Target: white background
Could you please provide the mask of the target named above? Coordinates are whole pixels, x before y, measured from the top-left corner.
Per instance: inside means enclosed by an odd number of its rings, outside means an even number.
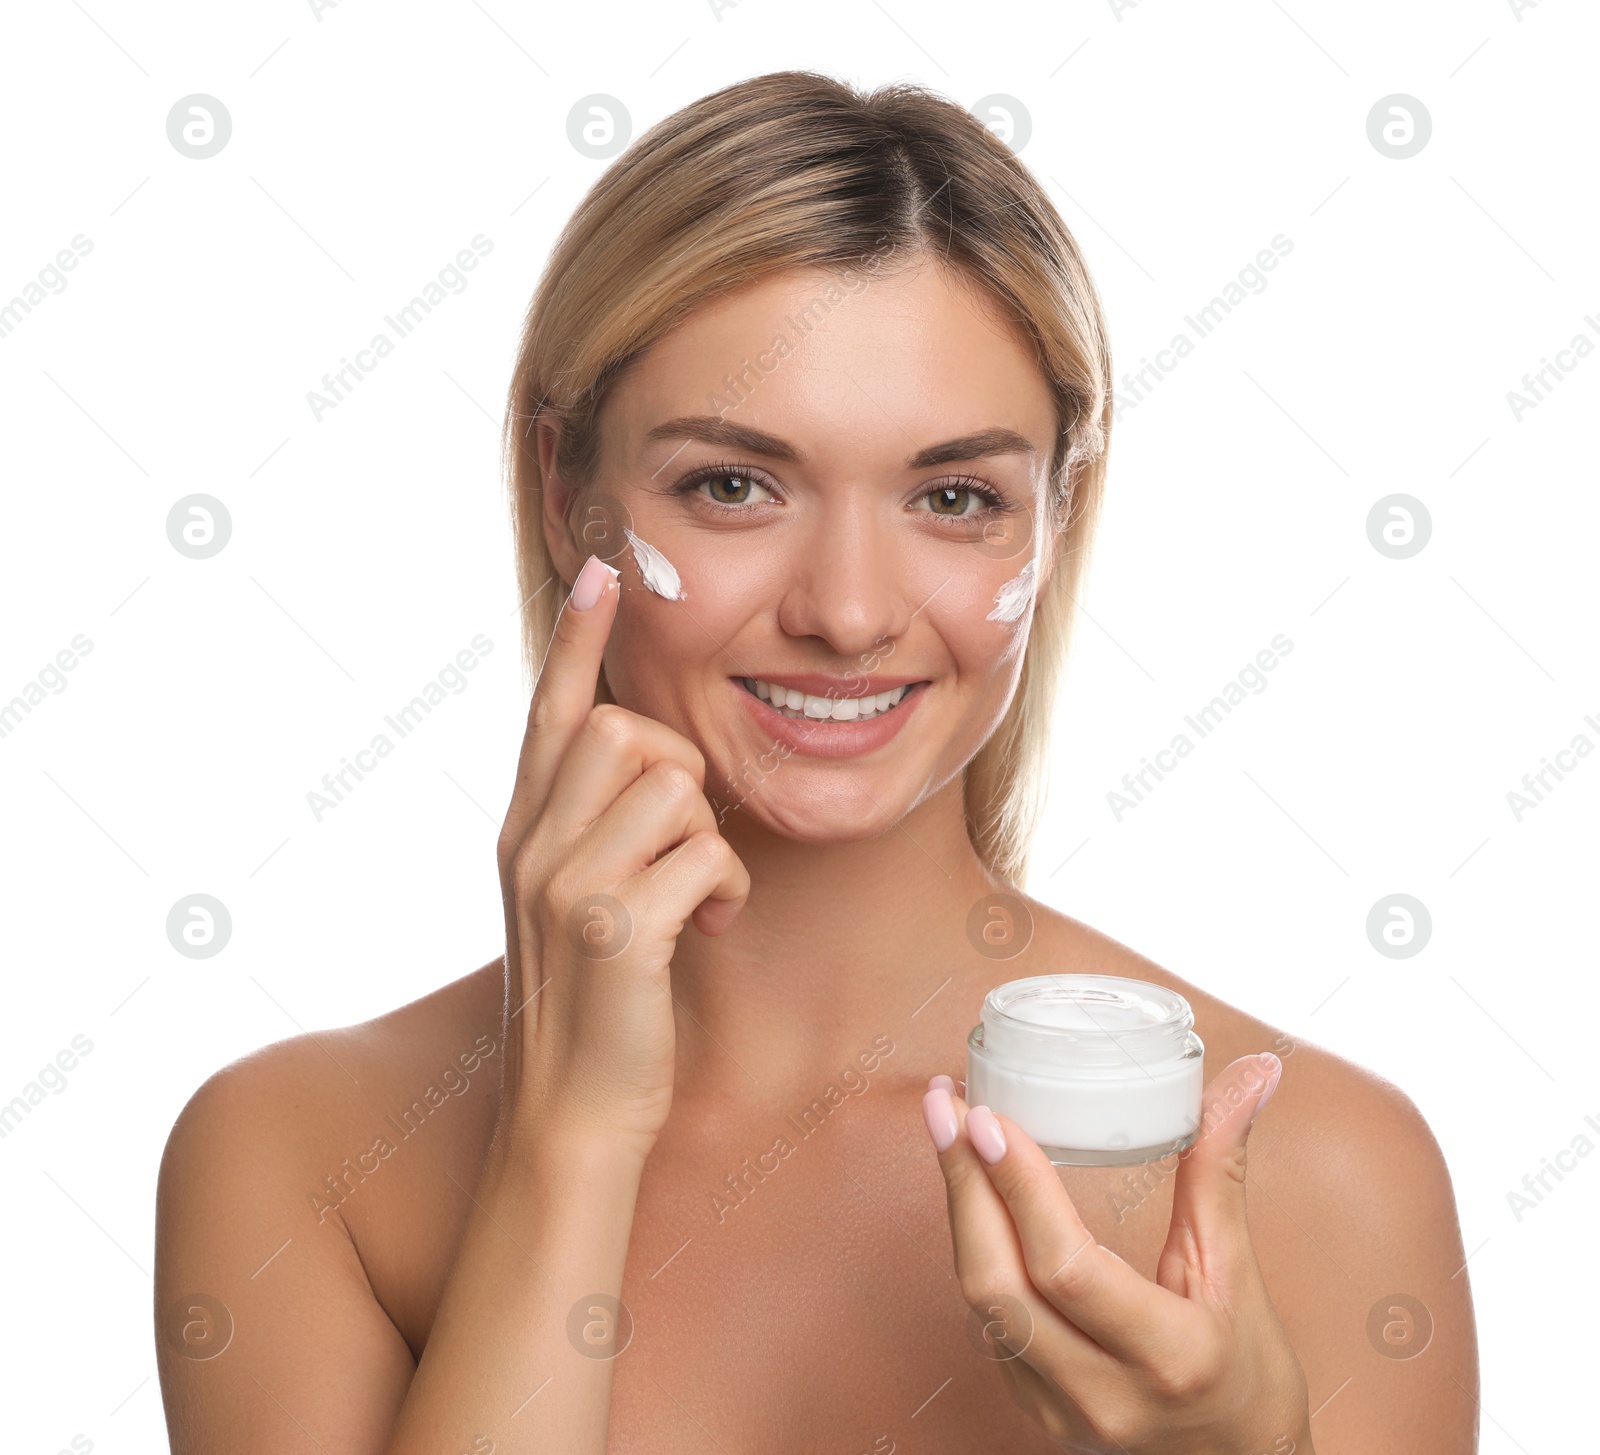
[[[1121,379],[1281,233],[1294,245],[1269,278],[1116,426],[1104,528],[1061,710],[1050,814],[1028,889],[1243,1007],[1395,1080],[1426,1113],[1453,1170],[1483,1349],[1484,1451],[1553,1450],[1585,1432],[1600,1278],[1588,1250],[1600,1203],[1600,1156],[1588,1159],[1519,1223],[1506,1195],[1599,1115],[1593,899],[1600,757],[1587,758],[1519,823],[1506,795],[1600,714],[1593,636],[1596,356],[1517,419],[1506,395],[1581,332],[1600,342],[1594,194],[1596,12],[1572,1],[1448,3],[1022,4],[941,12],[911,2],[537,7],[511,0],[221,6],[51,2],[7,11],[0,300],[19,291],[80,233],[93,250],[0,344],[5,409],[0,700],[9,700],[80,632],[94,649],[0,747],[7,1014],[0,1026],[0,1102],[81,1033],[94,1049],[0,1146],[6,1230],[7,1449],[51,1453],[81,1431],[103,1452],[165,1449],[150,1315],[154,1177],[167,1130],[191,1091],[220,1064],[287,1034],[369,1018],[486,962],[502,947],[493,847],[526,710],[497,430],[520,318],[556,231],[603,167],[568,144],[567,113],[590,92],[621,99],[634,132],[721,84],[775,68],[812,67],[866,83],[916,78],[968,106],[997,92],[1022,102],[1033,127],[1019,153],[1050,189],[1103,290]],[[305,796],[479,632],[494,649],[445,707],[319,824]],[[1106,795],[1279,632],[1295,644],[1268,683],[1119,823]],[[480,232],[494,249],[435,313],[320,423],[305,396]],[[214,960],[180,958],[165,938],[168,909],[198,891],[227,904],[233,938]],[[167,512],[192,492],[224,501],[234,532],[220,555],[196,562],[167,544]],[[233,137],[209,160],[181,156],[165,134],[173,103],[198,91],[225,103]],[[1368,911],[1395,892],[1422,900],[1434,927],[1420,955],[1387,959],[1367,939]],[[1395,492],[1424,502],[1433,532],[1420,554],[1394,561],[1368,543],[1368,511]],[[1419,154],[1395,161],[1368,141],[1367,113],[1392,92],[1420,99],[1434,128]]]

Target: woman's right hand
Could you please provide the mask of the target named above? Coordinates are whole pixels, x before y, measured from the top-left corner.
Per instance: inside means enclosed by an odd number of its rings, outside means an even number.
[[[506,923],[506,993],[502,1098],[496,1140],[511,1144],[549,1124],[616,1141],[644,1158],[666,1119],[672,1096],[676,1028],[669,968],[678,936],[691,916],[703,934],[721,934],[749,897],[750,875],[721,834],[704,791],[704,756],[687,738],[657,721],[612,704],[593,704],[599,669],[620,598],[617,574],[590,555],[565,603],[533,693],[513,794],[499,840],[498,859]]]

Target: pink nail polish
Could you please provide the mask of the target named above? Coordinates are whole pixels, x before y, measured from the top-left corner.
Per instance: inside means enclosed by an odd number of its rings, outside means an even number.
[[[947,1075],[940,1074],[932,1077],[929,1083],[929,1089],[941,1088],[953,1095],[956,1089],[952,1078]]]
[[[595,605],[608,581],[616,579],[619,574],[596,556],[590,555],[575,580],[571,595],[571,604],[576,611],[587,611]]]
[[[995,1164],[1005,1155],[1006,1149],[1005,1137],[996,1117],[987,1106],[979,1105],[969,1109],[966,1124],[969,1139],[982,1158],[991,1165]]]
[[[942,1153],[952,1145],[958,1133],[958,1124],[954,1107],[948,1092],[941,1088],[932,1088],[925,1094],[922,1104],[924,1119],[937,1150]]]

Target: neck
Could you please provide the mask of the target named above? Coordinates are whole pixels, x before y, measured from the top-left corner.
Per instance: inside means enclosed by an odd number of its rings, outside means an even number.
[[[968,916],[977,901],[1005,885],[987,872],[965,832],[960,774],[877,837],[854,842],[805,843],[776,834],[754,818],[747,805],[726,815],[719,828],[752,876],[749,900],[725,934],[707,938],[689,921],[679,937],[670,975],[680,1017],[675,1099],[782,1097],[833,1074],[887,1041],[902,1051],[885,1062],[889,1072],[908,1066],[914,1051],[956,1062],[964,1054],[959,1036],[949,1046],[955,1022],[969,1010],[960,993],[991,965],[968,944]]]

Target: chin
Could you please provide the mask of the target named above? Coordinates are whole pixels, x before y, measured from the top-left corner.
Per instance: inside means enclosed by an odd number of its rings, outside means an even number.
[[[812,844],[863,842],[880,837],[904,816],[905,811],[896,803],[877,795],[878,801],[844,784],[838,785],[838,791],[812,796],[795,794],[793,785],[780,783],[784,770],[782,766],[763,780],[741,783],[731,798],[723,797],[720,802],[727,807],[719,826],[725,832],[733,831],[740,818],[756,824],[785,839]]]

